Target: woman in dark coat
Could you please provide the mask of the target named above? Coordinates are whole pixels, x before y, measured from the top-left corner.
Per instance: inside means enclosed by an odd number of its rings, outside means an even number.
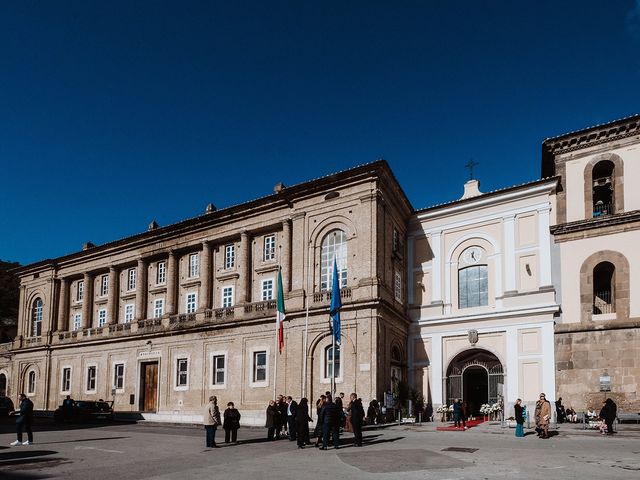
[[[234,402],[229,402],[225,411],[223,415],[223,428],[225,431],[225,443],[229,443],[230,438],[233,443],[237,443],[237,432],[240,426],[240,421],[241,415],[239,411],[234,408]]]
[[[516,437],[524,437],[524,430],[523,426],[525,418],[524,417],[524,408],[522,405],[522,400],[518,398],[514,406],[516,425],[516,431],[515,433]]]
[[[317,439],[315,445],[317,448],[320,444],[322,439],[322,424],[320,421],[320,412],[323,406],[326,399],[325,395],[321,395],[321,396],[316,402],[316,424],[314,430],[314,435]]]
[[[279,411],[276,407],[276,403],[274,400],[270,400],[269,405],[266,410],[266,422],[265,426],[268,430],[267,440],[274,440],[275,438],[276,426],[278,422]]]
[[[297,408],[295,419],[296,436],[298,448],[303,449],[305,444],[310,444],[309,431],[309,427],[308,422],[312,420],[309,415],[308,401],[307,398],[302,398]]]

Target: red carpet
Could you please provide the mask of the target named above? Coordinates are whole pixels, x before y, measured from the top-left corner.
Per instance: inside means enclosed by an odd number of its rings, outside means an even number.
[[[437,427],[437,431],[464,431],[464,427],[456,427],[451,423],[450,425],[446,426],[439,426]],[[468,420],[466,421],[466,425],[469,429],[470,428],[474,427],[484,422],[484,419],[478,419],[474,420]]]

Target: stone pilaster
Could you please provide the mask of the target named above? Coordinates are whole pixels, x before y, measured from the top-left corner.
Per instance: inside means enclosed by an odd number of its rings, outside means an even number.
[[[115,267],[110,267],[109,272],[108,297],[107,305],[110,324],[118,324],[119,302],[119,270]]]
[[[94,282],[94,275],[90,273],[84,273],[84,287],[82,305],[82,329],[91,328],[93,321],[93,304]]]
[[[60,283],[59,295],[58,304],[57,331],[66,331],[70,328],[68,326],[69,318],[69,285],[70,283],[68,278],[61,278]]]
[[[140,258],[137,264],[136,293],[135,316],[136,320],[141,320],[146,319],[146,304],[148,285],[148,262],[146,259]]]
[[[241,239],[239,252],[238,265],[240,276],[238,286],[237,299],[238,303],[251,303],[251,275],[250,246],[251,239],[249,234],[245,228],[241,232]]]
[[[212,255],[210,241],[203,241],[201,258],[200,275],[201,284],[199,298],[199,309],[203,310],[211,308],[211,279],[212,273],[211,274]]]
[[[285,219],[283,222],[282,245],[280,263],[282,270],[283,292],[289,292],[291,288],[291,245],[292,241],[291,232],[291,223],[290,219]]]
[[[172,250],[169,253],[167,264],[167,277],[166,281],[167,285],[166,304],[166,314],[173,315],[177,313],[176,306],[177,277],[178,273],[176,252]]]
[[[292,260],[291,267],[291,271],[298,272],[305,272],[301,275],[297,274],[292,276],[292,281],[290,285],[290,290],[297,291],[301,291],[306,288],[306,278],[311,273],[307,271],[308,255],[310,254],[309,241],[305,232],[305,222],[306,212],[296,212],[292,217],[292,239],[291,256]],[[313,263],[310,268],[313,272]],[[312,291],[313,287],[311,284],[310,288]]]

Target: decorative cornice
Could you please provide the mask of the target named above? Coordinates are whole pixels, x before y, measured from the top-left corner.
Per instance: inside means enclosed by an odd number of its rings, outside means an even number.
[[[640,209],[634,211],[582,220],[552,226],[550,230],[553,235],[560,236],[589,230],[600,229],[613,226],[617,226],[636,222],[640,222]],[[556,241],[561,240],[556,237]]]

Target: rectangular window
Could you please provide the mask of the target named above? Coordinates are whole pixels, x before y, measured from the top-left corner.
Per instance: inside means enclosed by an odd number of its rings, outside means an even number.
[[[74,313],[73,322],[73,330],[80,330],[82,325],[82,315],[79,313],[75,314]]]
[[[114,364],[114,378],[113,385],[116,390],[122,390],[124,387],[124,380],[125,364]]]
[[[188,382],[188,360],[185,358],[177,359],[176,380],[176,387],[183,387],[188,385],[187,380]]]
[[[196,254],[190,254],[189,257],[189,277],[197,277],[199,274],[199,256],[196,252]]]
[[[163,316],[164,312],[164,299],[155,299],[154,302],[154,318],[159,318]]]
[[[263,261],[269,261],[275,259],[275,235],[271,234],[273,235],[268,235],[264,237],[264,246]]]
[[[194,292],[186,294],[186,313],[194,313],[196,312],[197,304],[197,294]]]
[[[136,268],[132,268],[128,270],[128,274],[127,291],[131,291],[136,289]]]
[[[214,355],[213,358],[213,385],[225,385],[225,370],[226,372],[225,363],[225,355]]]
[[[266,351],[257,351],[253,353],[253,382],[262,382],[266,381],[267,356]]]
[[[261,288],[262,296],[262,301],[271,300],[274,298],[274,280],[272,279],[266,279],[262,280],[262,290]]]
[[[402,301],[402,279],[401,274],[399,271],[395,271],[394,280],[394,295],[396,300],[398,301]]]
[[[156,280],[156,284],[160,285],[166,283],[166,261],[162,261],[157,263]]]
[[[101,276],[100,285],[100,296],[104,297],[108,295],[109,276],[107,275],[103,275]]]
[[[225,249],[224,268],[227,269],[233,268],[235,265],[235,245],[231,244],[232,245],[227,245],[226,244]]]
[[[98,327],[102,327],[106,324],[107,310],[105,309],[100,309],[98,312]]]
[[[86,389],[88,392],[97,390],[96,389],[96,377],[97,367],[95,366],[89,366],[87,369],[87,378]]]
[[[69,367],[65,367],[62,371],[62,380],[61,391],[64,392],[68,392],[70,391],[71,383],[71,368]]]
[[[134,308],[135,308],[134,304],[126,304],[125,307],[125,312],[124,323],[130,323],[133,321],[134,317]]]
[[[395,227],[393,230],[393,239],[392,246],[393,252],[398,252],[400,248],[400,238],[398,230]]]
[[[227,286],[229,287],[224,287],[222,293],[222,307],[224,308],[228,308],[234,305],[234,287],[232,286]]]
[[[458,275],[459,308],[468,308],[488,305],[488,274],[486,265],[467,267],[459,270]]]
[[[76,299],[77,301],[81,301],[83,300],[84,292],[84,282],[83,280],[79,280],[77,284],[77,293]]]

